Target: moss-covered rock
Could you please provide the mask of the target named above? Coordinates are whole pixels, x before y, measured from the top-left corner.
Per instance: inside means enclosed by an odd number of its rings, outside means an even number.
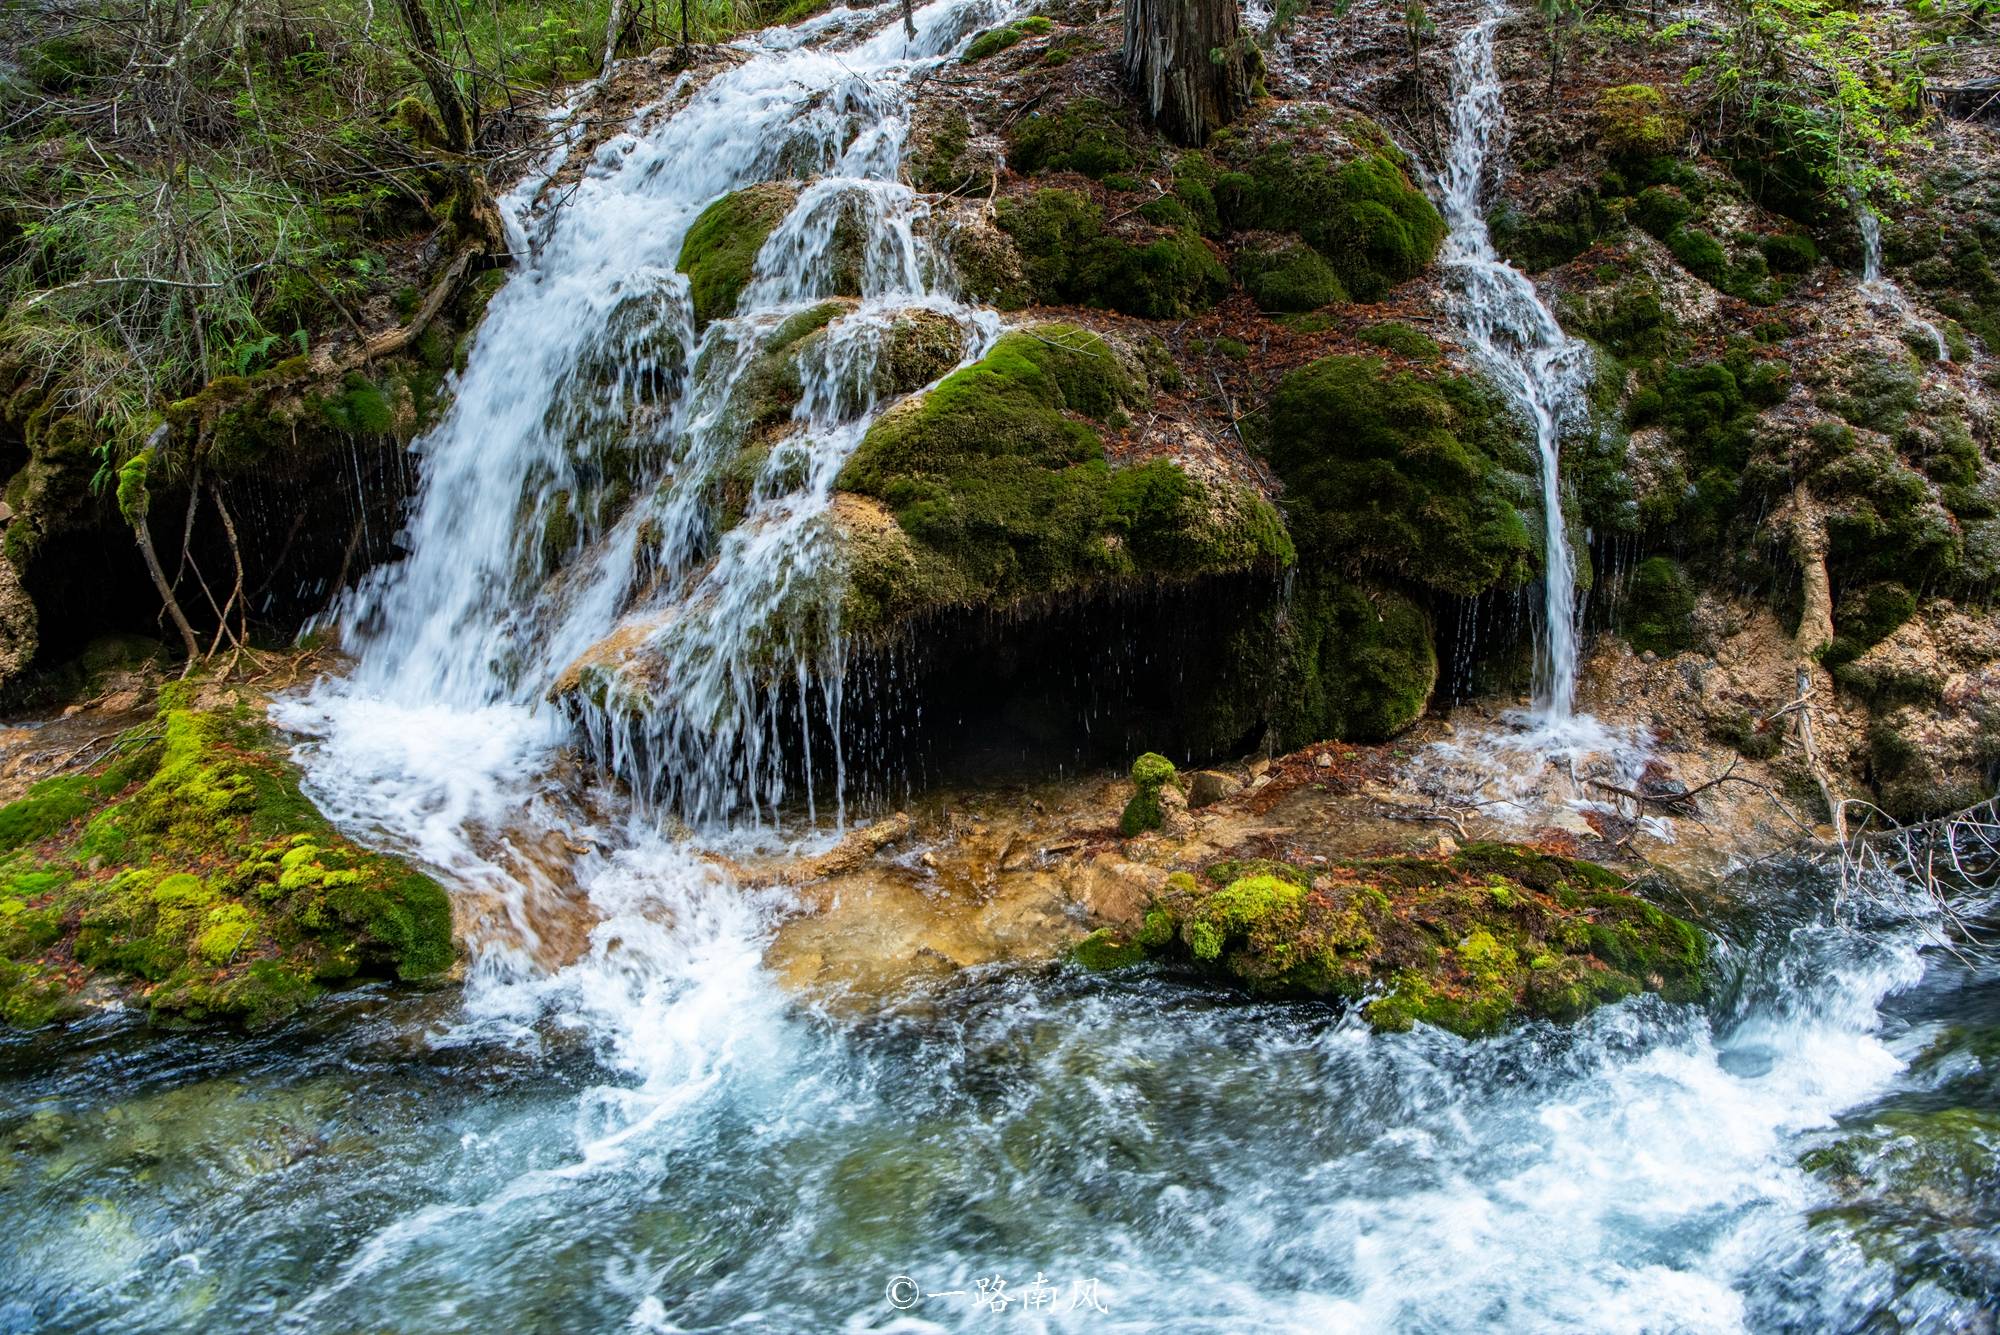
[[[1051,19],[1040,15],[1031,15],[982,31],[968,45],[961,57],[961,63],[973,64],[1006,50],[1030,37],[1044,34],[1052,30],[1054,25]]]
[[[1234,261],[1239,281],[1262,310],[1269,312],[1303,312],[1347,300],[1347,294],[1334,270],[1315,250],[1294,237],[1248,242],[1237,249]]]
[[[698,216],[685,235],[676,268],[688,276],[694,320],[698,329],[713,320],[734,314],[740,293],[752,277],[755,259],[765,240],[787,214],[798,197],[796,187],[787,182],[760,183],[721,197]]]
[[[1504,465],[1524,462],[1516,424],[1489,386],[1464,378],[1429,379],[1371,356],[1334,355],[1287,375],[1273,397],[1269,415],[1270,459],[1286,485],[1285,506],[1295,539],[1315,557],[1340,558],[1438,590],[1467,595],[1527,581],[1537,551],[1521,503],[1534,503],[1527,479]]]
[[[181,1023],[226,1018],[255,1026],[278,1020],[332,985],[363,977],[434,978],[455,961],[449,900],[435,881],[391,858],[362,849],[336,832],[299,792],[298,778],[264,724],[240,711],[199,710],[169,699],[151,724],[125,736],[113,762],[87,776],[46,780],[0,814],[13,840],[0,864],[0,1014],[16,1024],[41,1023],[76,1007],[75,994],[96,974],[124,986],[157,1017]]]
[[[1151,955],[1174,958],[1265,995],[1338,998],[1362,1004],[1362,1013],[1376,1028],[1395,1031],[1424,1022],[1468,1037],[1490,1034],[1521,1018],[1572,1019],[1605,1002],[1651,990],[1680,1003],[1698,999],[1705,990],[1709,948],[1700,930],[1619,889],[1619,877],[1591,864],[1509,845],[1476,844],[1449,859],[1395,858],[1337,863],[1310,876],[1284,863],[1232,864],[1200,879],[1176,875],[1154,902],[1131,941],[1108,936],[1101,949],[1139,947]]]
[[[1322,739],[1381,741],[1405,730],[1423,714],[1436,683],[1438,664],[1429,617],[1412,599],[1391,590],[1349,582],[1321,569],[1310,569],[1297,576],[1284,612],[1278,639],[1279,666],[1273,724],[1279,746],[1294,748]]]
[[[1246,489],[1201,485],[1169,460],[1112,470],[1092,422],[1118,420],[1140,395],[1139,384],[1104,340],[1072,326],[1046,325],[1005,334],[983,358],[877,419],[837,479],[842,490],[878,500],[893,512],[898,533],[886,533],[860,510],[847,508],[848,595],[842,626],[864,634],[945,606],[1001,606],[1143,576],[1172,577],[1278,567],[1292,560],[1292,546],[1270,505]]]
[[[1102,208],[1074,191],[1047,188],[1021,200],[1006,201],[997,211],[997,225],[1013,239],[1034,299],[1045,303],[1100,306],[1157,320],[1203,311],[1228,291],[1229,275],[1206,242],[1191,227],[1178,227],[1148,239],[1129,239],[1107,233]]]
[[[1027,174],[1071,170],[1096,179],[1130,170],[1138,163],[1132,147],[1133,132],[1120,111],[1092,97],[1069,101],[1056,111],[1038,111],[1021,119],[1009,135],[1009,163],[1014,169]]]
[[[1130,772],[1135,792],[1122,812],[1120,826],[1122,832],[1129,837],[1160,828],[1164,818],[1161,791],[1178,780],[1177,770],[1170,759],[1149,751],[1136,759]]]
[[[1377,132],[1362,135],[1354,155],[1342,160],[1287,142],[1272,144],[1218,176],[1213,189],[1224,222],[1233,229],[1296,233],[1328,261],[1349,294],[1357,300],[1374,301],[1396,284],[1420,273],[1435,257],[1446,233],[1444,221],[1425,193],[1410,178],[1402,154]]]

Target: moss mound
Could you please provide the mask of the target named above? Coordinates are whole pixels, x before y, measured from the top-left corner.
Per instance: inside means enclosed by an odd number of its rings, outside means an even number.
[[[181,1023],[226,1018],[256,1026],[278,1020],[335,984],[363,977],[428,978],[442,974],[455,959],[449,900],[436,882],[391,858],[362,849],[338,834],[310,805],[263,722],[240,712],[202,712],[168,699],[153,723],[122,738],[116,759],[89,776],[46,780],[0,813],[9,841],[0,866],[0,1016],[17,1026],[43,1023],[77,1009],[76,994],[94,974],[119,982],[159,1018]]]
[[[787,214],[796,198],[796,188],[785,182],[762,183],[724,196],[707,207],[695,220],[684,239],[676,268],[688,276],[695,324],[698,329],[713,320],[733,315],[741,292],[751,278],[757,253],[770,233]]]
[[[1229,273],[1193,228],[1180,225],[1150,240],[1130,241],[1106,233],[1102,208],[1074,191],[1046,188],[1023,200],[1007,201],[998,208],[995,221],[1014,240],[1033,298],[1041,303],[1097,306],[1156,320],[1204,311],[1228,291]]]
[[[1372,356],[1334,355],[1292,372],[1279,384],[1270,409],[1270,460],[1286,484],[1285,506],[1295,537],[1314,557],[1339,558],[1444,592],[1466,595],[1527,581],[1537,550],[1519,502],[1531,497],[1525,477],[1509,478],[1506,468],[1520,453],[1516,427],[1494,392],[1479,382],[1461,378],[1427,379]]]
[[[1238,278],[1261,309],[1268,312],[1304,312],[1347,300],[1347,293],[1334,269],[1316,251],[1297,239],[1281,238],[1273,242],[1247,244],[1238,250],[1236,261]]]
[[[1118,419],[1139,396],[1138,386],[1103,339],[1070,326],[1046,325],[1005,334],[981,360],[953,373],[925,394],[888,412],[873,425],[837,480],[842,490],[881,501],[893,514],[904,543],[879,533],[858,535],[848,544],[849,590],[843,625],[865,633],[924,611],[951,605],[1002,606],[1028,597],[1060,595],[1096,581],[1223,572],[1290,563],[1292,547],[1272,507],[1248,492],[1223,494],[1200,484],[1165,459],[1113,470],[1092,423]]]
[[[978,34],[967,47],[961,58],[961,63],[972,64],[1010,48],[1029,37],[1049,32],[1055,25],[1045,16],[1033,15],[988,29]]]
[[[1296,233],[1324,257],[1354,299],[1372,302],[1398,283],[1415,276],[1433,261],[1447,232],[1443,219],[1423,191],[1410,180],[1402,154],[1382,139],[1342,162],[1286,141],[1274,144],[1218,176],[1212,189],[1224,220],[1232,229]]]
[[[1027,174],[1072,170],[1094,179],[1131,170],[1137,163],[1132,146],[1132,132],[1117,110],[1097,99],[1085,98],[1072,101],[1056,112],[1031,114],[1019,122],[1009,137],[1009,163],[1014,169]]]
[[[1121,815],[1121,831],[1128,837],[1159,828],[1165,816],[1159,796],[1164,788],[1177,781],[1177,772],[1172,762],[1160,754],[1149,752],[1138,757],[1131,768],[1131,777],[1135,791]]]
[[[1618,889],[1619,877],[1593,864],[1508,845],[1474,844],[1448,860],[1397,858],[1340,863],[1310,876],[1281,862],[1227,867],[1225,877],[1176,875],[1149,909],[1142,928],[1129,942],[1115,933],[1097,933],[1092,954],[1122,960],[1135,945],[1151,956],[1180,960],[1260,994],[1345,999],[1363,1004],[1362,1014],[1378,1029],[1403,1030],[1424,1022],[1468,1037],[1490,1034],[1521,1018],[1572,1019],[1604,1003],[1649,990],[1672,1001],[1696,1001],[1704,992],[1708,958],[1706,939],[1697,929]]]

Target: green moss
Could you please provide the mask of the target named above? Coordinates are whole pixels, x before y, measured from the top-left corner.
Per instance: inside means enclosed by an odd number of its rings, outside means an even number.
[[[1049,32],[1055,26],[1048,17],[1033,15],[982,31],[974,38],[961,57],[961,63],[970,64],[983,60],[1015,45],[1029,37]]]
[[[1288,881],[1270,875],[1240,879],[1200,900],[1197,908],[1181,921],[1181,937],[1196,961],[1215,962],[1229,942],[1257,934],[1296,928],[1307,890]]]
[[[1268,243],[1242,246],[1236,253],[1237,278],[1262,310],[1269,312],[1303,312],[1346,300],[1347,295],[1332,267],[1314,250],[1300,240],[1285,238]]]
[[[1003,202],[996,212],[997,224],[1013,239],[1034,294],[1042,302],[1101,306],[1150,318],[1169,318],[1204,310],[1228,290],[1228,273],[1206,244],[1192,230],[1180,229],[1148,241],[1132,242],[1107,234],[1101,208],[1073,191],[1041,190],[1026,199]]]
[[[1398,153],[1385,145],[1339,161],[1288,143],[1277,143],[1218,178],[1213,189],[1224,221],[1234,229],[1297,233],[1329,262],[1348,293],[1356,300],[1375,301],[1392,286],[1421,272],[1435,257],[1445,235],[1445,223],[1424,192],[1412,182]]]
[[[1082,967],[1094,971],[1108,971],[1127,967],[1143,962],[1147,954],[1145,947],[1137,941],[1126,941],[1119,934],[1108,928],[1099,928],[1073,945],[1070,950],[1070,957]]]
[[[1131,777],[1135,791],[1121,815],[1121,831],[1128,837],[1159,828],[1163,820],[1163,811],[1160,799],[1161,790],[1177,779],[1175,766],[1164,756],[1149,752],[1139,756],[1132,766]]]
[[[319,401],[319,412],[328,427],[351,436],[385,435],[391,433],[396,417],[382,388],[353,372],[346,379],[340,394]]]
[[[1784,274],[1804,274],[1815,268],[1819,261],[1819,252],[1810,235],[1802,232],[1794,232],[1764,236],[1759,239],[1759,248],[1772,272]]]
[[[1414,360],[1435,361],[1443,356],[1442,348],[1436,341],[1403,322],[1389,321],[1367,327],[1356,334],[1358,341],[1385,349]]]
[[[909,546],[862,535],[849,546],[849,597],[842,624],[861,634],[943,605],[1002,605],[1144,574],[1180,576],[1283,565],[1292,558],[1291,544],[1273,510],[1252,493],[1199,486],[1167,460],[1113,472],[1106,464],[1099,436],[1086,419],[1120,419],[1140,388],[1102,339],[1071,326],[1047,325],[1003,335],[986,356],[876,420],[838,478],[841,489],[879,499],[891,509]]]
[[[1302,572],[1295,580],[1277,641],[1281,660],[1273,722],[1279,744],[1289,749],[1327,738],[1361,741],[1381,741],[1407,728],[1423,714],[1436,681],[1438,664],[1428,617],[1414,601],[1391,591],[1349,583],[1320,570]]]
[[[1835,638],[1821,654],[1821,662],[1830,669],[1853,661],[1908,621],[1916,612],[1917,599],[1905,586],[1893,582],[1877,582],[1845,591],[1834,609]]]
[[[1632,575],[1623,606],[1622,627],[1624,635],[1636,651],[1651,651],[1665,658],[1693,646],[1695,590],[1680,564],[1667,557],[1654,557],[1640,563]]]
[[[388,858],[362,850],[337,834],[301,795],[296,776],[262,722],[233,713],[193,711],[176,691],[162,691],[162,710],[148,730],[128,738],[123,761],[87,777],[88,810],[74,815],[39,846],[44,865],[0,879],[9,892],[32,891],[47,907],[21,911],[41,915],[37,934],[12,937],[42,950],[65,938],[76,962],[128,986],[156,1015],[186,1022],[223,1018],[266,1024],[313,997],[323,984],[360,975],[423,978],[441,973],[454,959],[449,902],[434,881]],[[70,990],[85,980],[82,972],[62,984]],[[101,870],[108,856],[123,864]]]
[[[1599,141],[1608,153],[1617,157],[1643,159],[1670,152],[1676,147],[1685,130],[1658,88],[1644,84],[1627,84],[1604,88],[1599,94],[1595,108],[1595,120]]]
[[[796,197],[793,187],[783,182],[758,184],[719,198],[702,212],[688,230],[677,261],[677,269],[688,276],[696,329],[734,313],[738,298],[752,276],[755,259],[765,240],[789,211]]]
[[[1182,957],[1193,966],[1261,993],[1339,998],[1363,1003],[1363,1015],[1378,1029],[1401,1030],[1423,1022],[1467,1036],[1490,1034],[1523,1017],[1570,1019],[1606,1002],[1649,990],[1683,1002],[1702,995],[1708,964],[1706,941],[1696,929],[1627,894],[1602,889],[1618,879],[1601,868],[1512,845],[1476,845],[1450,860],[1395,858],[1330,864],[1308,885],[1302,876],[1240,864],[1212,866],[1202,881],[1176,876],[1149,909],[1137,942],[1152,954]]]
[[[1316,559],[1339,558],[1436,589],[1466,595],[1525,582],[1531,573],[1535,548],[1527,520],[1513,498],[1527,491],[1526,479],[1510,486],[1497,456],[1519,449],[1516,426],[1493,392],[1471,381],[1432,381],[1368,356],[1335,355],[1288,374],[1274,394],[1269,413],[1270,461],[1286,484],[1285,510],[1295,541]]]
[[[1083,98],[1066,103],[1058,112],[1036,112],[1022,119],[1009,134],[1009,165],[1026,174],[1070,170],[1095,179],[1130,170],[1136,165],[1129,126],[1117,110],[1097,99]]]

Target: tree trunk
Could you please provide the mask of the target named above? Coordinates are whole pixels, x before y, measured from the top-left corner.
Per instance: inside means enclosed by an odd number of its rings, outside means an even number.
[[[448,148],[455,152],[465,152],[471,139],[471,117],[448,64],[441,56],[436,35],[423,0],[397,0],[411,39],[413,60],[436,105]]]
[[[1172,140],[1191,146],[1201,145],[1213,131],[1230,122],[1249,105],[1255,71],[1249,44],[1240,37],[1237,0],[1126,0],[1121,71],[1149,119]]]
[[[192,628],[173,593],[157,554],[145,517],[143,515],[132,522],[135,539],[149,573],[163,601],[164,607],[182,638],[190,664],[200,657],[200,646]]]

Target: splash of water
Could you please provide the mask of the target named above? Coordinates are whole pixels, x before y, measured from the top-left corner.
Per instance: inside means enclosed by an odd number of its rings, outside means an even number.
[[[1863,263],[1862,292],[1873,302],[1886,307],[1895,315],[1909,321],[1926,334],[1934,343],[1936,361],[1948,364],[1951,360],[1948,342],[1943,333],[1936,325],[1922,317],[1899,285],[1885,276],[1882,267],[1882,244],[1879,218],[1871,208],[1857,204],[1857,224],[1863,243]]]
[[[342,827],[436,867],[452,883],[475,955],[456,1041],[534,1041],[543,1024],[578,1030],[625,1081],[586,1095],[585,1161],[594,1163],[734,1069],[753,1032],[773,1042],[783,997],[762,973],[761,954],[781,905],[738,888],[705,852],[765,837],[790,775],[831,773],[839,792],[843,756],[785,755],[783,708],[806,704],[839,727],[839,577],[828,526],[834,476],[889,397],[877,372],[893,332],[913,318],[955,330],[963,361],[979,357],[999,331],[997,315],[956,301],[923,226],[927,202],[898,181],[910,83],[1007,10],[995,0],[941,0],[918,11],[918,36],[906,40],[894,9],[834,11],[735,43],[735,63],[700,86],[685,78],[598,149],[576,181],[547,193],[570,141],[503,202],[518,269],[492,299],[448,414],[416,447],[423,472],[400,563],[372,572],[340,609],[352,670],[274,708],[278,720],[313,739],[301,750],[309,793]],[[691,223],[717,197],[779,181],[791,206],[761,248],[736,312],[698,329],[678,256]],[[745,392],[784,339],[798,395],[789,417],[748,440]],[[555,780],[562,748],[579,740],[599,752],[626,788],[578,794]],[[615,644],[648,670],[606,671],[594,691],[561,688],[604,658]],[[669,803],[705,832],[693,841],[660,811]],[[740,491],[718,485],[732,463]]]
[[[1575,563],[1562,507],[1560,453],[1563,433],[1579,416],[1592,363],[1586,345],[1566,335],[1527,277],[1500,258],[1492,242],[1482,202],[1483,187],[1505,138],[1506,126],[1502,87],[1494,62],[1494,31],[1502,17],[1497,8],[1467,28],[1454,45],[1450,146],[1438,183],[1448,233],[1442,261],[1457,282],[1456,314],[1473,351],[1534,429],[1543,506],[1544,586],[1543,622],[1537,647],[1536,712],[1548,726],[1560,728],[1573,714],[1578,651]]]

